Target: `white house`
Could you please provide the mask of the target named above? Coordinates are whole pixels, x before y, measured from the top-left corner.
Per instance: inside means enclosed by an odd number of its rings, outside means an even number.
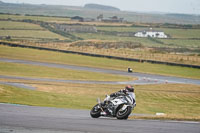
[[[155,31],[151,29],[148,30],[140,31],[134,34],[136,35],[133,36],[140,37],[146,37],[159,38],[167,38],[167,35],[162,31]]]

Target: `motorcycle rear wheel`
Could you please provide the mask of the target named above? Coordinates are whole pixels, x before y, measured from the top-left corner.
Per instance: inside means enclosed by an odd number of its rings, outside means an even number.
[[[101,109],[96,106],[99,106],[99,104],[98,104],[94,106],[90,112],[91,117],[94,118],[99,118],[101,115]]]
[[[128,117],[131,113],[132,110],[131,107],[128,106],[125,110],[121,111],[123,110],[119,109],[116,115],[117,119],[128,119]]]

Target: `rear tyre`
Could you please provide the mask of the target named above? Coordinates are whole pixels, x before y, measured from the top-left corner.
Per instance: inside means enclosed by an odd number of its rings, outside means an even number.
[[[94,106],[90,112],[91,117],[94,118],[99,118],[101,116],[100,112],[101,114],[101,110],[98,106],[100,105],[98,104]]]
[[[128,106],[125,110],[123,110],[119,109],[116,115],[117,119],[128,119],[129,114],[130,115],[132,110],[131,107]]]

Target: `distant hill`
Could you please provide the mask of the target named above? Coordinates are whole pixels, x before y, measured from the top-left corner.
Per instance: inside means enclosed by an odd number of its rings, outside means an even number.
[[[120,9],[115,7],[102,5],[96,4],[86,4],[84,7],[84,8],[98,10],[111,11],[120,11]]]
[[[117,16],[119,18],[125,18],[123,19],[129,22],[146,23],[161,23],[180,24],[200,24],[200,15],[177,14],[169,14],[161,13],[163,14],[157,13],[146,13],[136,12],[120,11],[120,9],[113,7],[94,4],[89,4],[85,5],[85,7],[76,6],[56,5],[44,5],[46,4],[38,5],[34,4],[18,3],[8,3],[0,1],[0,13],[16,14],[29,15],[37,15],[50,16],[54,16],[71,17],[78,16],[86,18],[92,18],[96,19],[99,14],[103,14],[104,18],[108,18],[113,16]]]
[[[171,14],[167,14],[165,15],[178,18],[182,18],[191,19],[195,16],[194,15],[188,14],[182,14],[175,13]]]

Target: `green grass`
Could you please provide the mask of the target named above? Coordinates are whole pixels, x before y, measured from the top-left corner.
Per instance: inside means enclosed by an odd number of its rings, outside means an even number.
[[[199,38],[200,36],[200,30],[198,29],[179,29],[161,28],[153,28],[156,30],[160,30],[165,32],[170,35],[174,38]],[[15,15],[11,15],[1,14],[0,17],[0,19],[8,19],[10,18],[14,20],[18,20],[29,19],[37,21],[52,22],[67,22],[71,19],[68,18],[52,17],[33,16],[31,16]],[[136,32],[142,30],[147,29],[149,28],[139,27],[118,27],[120,26],[114,27],[108,27],[100,26],[102,27],[97,27],[98,30],[110,31],[127,32]],[[0,24],[0,28],[2,26],[3,24]],[[9,27],[9,22],[8,25]]]
[[[157,29],[163,31],[168,34],[173,38],[200,38],[200,29],[177,29],[163,28],[159,28]]]
[[[0,17],[0,19],[9,19],[10,18],[14,20],[20,20],[29,19],[37,21],[52,22],[61,22],[68,21],[71,19],[69,18],[54,17],[49,17],[35,16],[30,16],[16,15],[11,15],[1,14]]]
[[[200,73],[199,69],[184,67],[172,66],[156,64],[144,63],[134,62],[124,61],[111,59],[92,57],[73,54],[68,54],[56,52],[52,52],[40,50],[36,50],[24,48],[16,48],[5,46],[0,46],[0,57],[27,60],[39,61],[48,62],[58,63],[65,64],[69,64],[81,66],[87,66],[99,68],[106,68],[111,69],[122,70],[126,71],[128,67],[132,67],[135,72],[150,73],[165,75],[168,75],[182,77],[193,78],[200,79]]]
[[[38,106],[59,107],[65,108],[86,109],[91,109],[96,103],[96,98],[99,97],[104,98],[105,94],[110,94],[124,87],[121,85],[98,85],[76,84],[64,84],[60,85],[46,84],[41,84],[36,87],[38,87],[38,91],[27,90],[3,85],[0,85],[0,102],[6,103],[10,103],[32,105]],[[200,120],[199,114],[200,108],[200,86],[194,85],[170,84],[163,85],[141,85],[135,86],[137,106],[133,112],[141,114],[154,114],[158,112],[167,114],[166,118],[174,119],[172,118],[195,120]]]
[[[194,85],[174,84],[171,84],[167,85],[152,85],[140,86],[138,90],[137,98],[140,99],[145,99],[145,100],[138,103],[139,104],[139,108],[137,109],[141,108],[141,106],[145,104],[146,106],[146,113],[154,112],[162,112],[168,114],[174,113],[179,114],[195,115],[195,111],[193,110],[200,110],[200,96],[199,98],[200,92],[200,86]],[[185,111],[186,108],[190,108],[190,110]]]
[[[175,47],[178,48],[176,47],[191,48],[198,48],[199,50],[200,46],[200,40],[186,39],[159,39],[159,41],[161,41],[166,44],[169,44],[167,45],[171,47]]]
[[[113,74],[106,74],[91,72],[84,71],[80,71],[72,70],[68,69],[54,68],[39,66],[26,65],[22,64],[14,63],[8,63],[0,62],[0,75],[4,75],[17,76],[35,77],[40,78],[38,77],[47,78],[53,78],[69,80],[85,80],[104,81],[128,81],[134,79],[130,77],[111,75]]]
[[[180,29],[162,28],[153,28],[154,30],[163,31],[167,34],[170,35],[171,38],[176,38],[175,40],[171,39],[160,39],[158,40],[166,44],[162,44],[157,42],[153,42],[146,38],[127,37],[120,37],[108,35],[105,35],[93,34],[89,36],[87,36],[84,34],[76,34],[76,35],[85,39],[98,39],[105,40],[128,41],[132,41],[139,42],[145,46],[164,47],[184,47],[193,48],[200,47],[200,40],[199,42],[200,34],[200,30],[198,29]],[[135,32],[145,30],[149,29],[148,28],[140,27],[121,27],[117,26],[119,27],[97,27],[98,30],[101,30],[109,32]]]
[[[18,22],[8,21],[0,21],[0,29],[3,29],[1,28],[6,29],[20,29],[24,30],[29,29],[39,30],[43,30],[45,29],[39,26],[39,25],[22,22]]]
[[[173,38],[200,38],[200,30],[198,29],[179,29],[173,28],[175,29],[169,28],[153,28],[154,30],[163,31],[167,34],[168,34]],[[118,27],[120,26],[114,27],[115,26],[109,27],[110,26],[105,27],[101,26],[102,27],[97,27],[98,30],[100,30],[112,32],[116,31],[119,32],[136,32],[146,30],[148,30],[148,28],[142,27]]]
[[[85,40],[91,39],[102,40],[114,41],[125,42],[135,42],[140,43],[145,46],[146,46],[162,47],[163,45],[159,43],[157,43],[156,42],[149,40],[151,39],[146,38],[130,37],[122,37],[111,35],[101,34],[95,33],[91,34],[93,33],[73,33],[73,35],[83,38]]]
[[[0,36],[11,36],[11,38],[21,38],[22,40],[26,40],[28,39],[26,38],[33,39],[53,39],[62,40],[69,39],[67,38],[62,36],[49,31],[39,26],[39,25],[27,23],[21,22],[4,21],[0,21]],[[25,37],[26,39],[24,39]]]
[[[179,85],[175,84],[172,84],[168,85],[157,85],[139,86],[137,92],[137,105],[138,105],[136,110],[134,111],[140,113],[141,112],[149,114],[154,114],[157,112],[165,113],[168,116],[164,116],[164,117],[172,119],[184,118],[186,119],[187,118],[200,119],[199,115],[200,107],[200,86],[179,84]]]
[[[66,38],[57,34],[47,31],[43,31],[39,30],[40,31],[34,30],[0,30],[0,36],[5,36],[18,37],[25,38],[23,37],[36,38],[47,38],[52,39],[52,38],[56,39],[60,39],[62,40],[66,39]]]
[[[0,86],[0,102],[5,103],[23,104],[28,105],[37,106],[56,107],[74,108],[79,109],[88,109],[91,107],[93,99],[92,101],[91,98],[87,97],[88,98],[83,97],[85,96],[79,97],[63,94],[57,94],[53,92],[51,93],[35,91],[28,90],[19,88],[1,85]]]
[[[159,30],[163,31],[168,34],[173,38],[179,38],[175,40],[169,39],[159,39],[160,42],[164,42],[165,44],[160,43],[155,41],[153,41],[147,38],[127,37],[121,37],[114,35],[110,35],[95,33],[73,33],[75,36],[80,37],[86,40],[89,39],[107,40],[112,41],[117,41],[126,42],[128,41],[141,43],[143,45],[149,47],[186,47],[193,48],[200,47],[200,42],[198,38],[200,38],[200,30],[198,29],[180,29],[160,28],[154,28],[154,30]],[[47,39],[61,40],[69,40],[69,39],[44,29],[38,25],[27,23],[22,22],[4,21],[0,21],[0,36],[10,36],[14,39],[19,40],[26,40],[35,41],[35,42],[42,39],[46,39],[46,43],[47,42],[53,41]],[[30,16],[12,15],[6,15],[1,13],[0,18],[5,19],[11,18],[15,20],[18,20],[29,19],[37,21],[37,20],[41,21],[50,22],[69,22],[69,18],[49,17]],[[97,26],[97,29],[100,30],[111,32],[135,32],[143,30],[149,28],[139,27],[132,27],[126,26],[128,27],[121,26],[123,27],[117,26]]]
[[[117,27],[111,26],[110,27],[108,26],[103,27],[105,26],[100,26],[96,28],[98,29],[97,30],[107,31],[112,32],[116,31],[119,32],[135,32],[147,29],[144,27],[145,28],[135,27],[123,27],[115,26]]]

